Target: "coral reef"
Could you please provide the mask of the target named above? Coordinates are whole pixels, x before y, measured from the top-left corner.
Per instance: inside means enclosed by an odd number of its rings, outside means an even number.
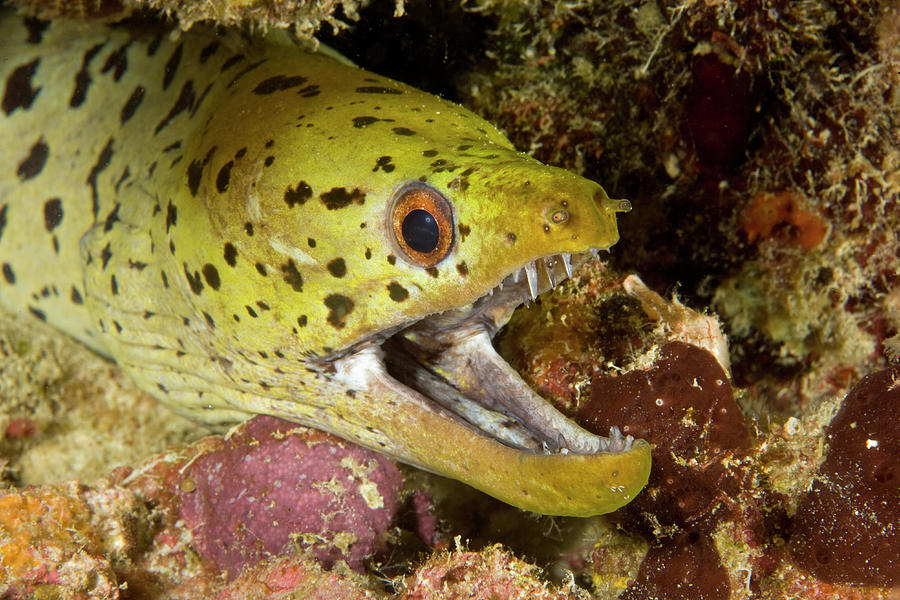
[[[517,313],[497,344],[528,382],[601,435],[614,423],[653,442],[655,466],[647,492],[610,519],[554,519],[522,514],[459,485],[405,468],[406,509],[397,504],[398,475],[375,455],[363,460],[345,443],[306,432],[282,436],[270,421],[191,445],[203,432],[143,397],[111,366],[34,325],[0,316],[0,470],[0,597],[311,598],[398,598],[453,597],[642,598],[896,598],[898,586],[898,369],[888,361],[900,357],[900,150],[900,9],[887,0],[703,2],[617,0],[609,3],[482,0],[420,4],[350,2],[227,3],[157,2],[185,28],[200,19],[293,27],[302,35],[360,20],[343,52],[376,70],[457,98],[503,128],[520,149],[598,180],[614,196],[630,197],[635,209],[620,220],[622,238],[605,263],[591,262],[554,293]],[[115,19],[134,12],[136,2],[18,3],[35,14]],[[289,457],[308,478],[321,477],[315,494],[292,490],[308,506],[354,507],[355,521],[334,510],[296,511],[286,497],[284,463]],[[231,528],[253,489],[253,498],[269,500],[259,513]],[[657,292],[677,290],[682,302],[660,298],[624,273],[637,272]],[[471,541],[468,550],[433,553],[456,535]],[[327,447],[351,457],[352,466],[322,453]],[[414,16],[383,26],[402,7]],[[545,576],[567,583],[561,590],[544,585]],[[217,478],[221,468],[242,478]]]
[[[72,479],[90,482],[105,475],[115,466],[135,463],[170,446],[192,442],[207,434],[204,428],[161,407],[157,401],[141,391],[115,366],[68,338],[63,337],[40,321],[13,317],[0,312],[0,462],[0,488],[57,482]]]
[[[67,18],[108,22],[116,22],[144,12],[158,12],[174,19],[182,29],[188,29],[197,22],[212,21],[221,25],[238,25],[244,22],[256,27],[290,28],[303,38],[311,38],[318,29],[327,23],[334,31],[348,27],[346,20],[353,21],[358,20],[358,11],[368,4],[368,0],[281,0],[274,2],[264,2],[257,0],[220,0],[213,2],[199,2],[192,0],[57,0],[15,0],[15,4],[26,14],[43,19]],[[403,0],[397,0],[394,9],[394,16],[403,16]]]
[[[413,574],[405,580],[398,600],[427,600],[438,597],[444,600],[462,600],[472,598],[489,598],[497,600],[515,600],[527,598],[537,600],[580,600],[588,598],[585,592],[574,586],[567,586],[568,589],[553,589],[540,579],[536,567],[512,556],[498,548],[494,547],[481,552],[459,551],[434,555]]]
[[[329,568],[339,560],[358,570],[387,542],[387,531],[395,515],[401,478],[395,466],[382,456],[322,433],[269,417],[257,417],[235,429],[227,439],[216,435],[176,451],[163,453],[134,468],[123,466],[93,488],[76,483],[34,487],[0,495],[0,596],[23,597],[38,593],[80,592],[96,598],[116,598],[120,586],[148,595],[164,594],[175,597],[205,594],[267,558],[305,553]],[[265,574],[266,581],[287,578],[299,585],[302,577],[272,571]]]
[[[760,408],[791,415],[804,403],[846,393],[850,383],[867,372],[883,340],[897,332],[897,323],[881,300],[897,286],[898,258],[895,251],[900,201],[900,155],[893,140],[900,138],[896,7],[892,2],[715,2],[511,3],[483,0],[478,9],[499,19],[488,53],[494,62],[475,69],[460,88],[462,100],[502,126],[518,145],[543,160],[572,168],[604,183],[612,194],[628,195],[636,209],[621,220],[622,239],[611,256],[617,267],[635,270],[658,291],[678,284],[681,295],[697,305],[715,306],[729,335],[736,384],[747,387]]]
[[[385,544],[383,537],[395,514],[401,482],[400,473],[387,458],[325,434],[302,429],[299,434],[292,433],[292,424],[270,417],[254,417],[228,438],[223,447],[206,452],[189,463],[180,487],[181,505],[179,513],[193,533],[193,545],[200,555],[212,561],[218,569],[233,577],[245,566],[255,564],[265,557],[286,552],[296,546],[310,551],[324,567],[331,567],[337,559],[346,561],[351,568],[362,570],[364,561]]]

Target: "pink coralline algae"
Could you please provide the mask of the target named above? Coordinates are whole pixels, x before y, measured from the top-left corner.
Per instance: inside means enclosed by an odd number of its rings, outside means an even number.
[[[196,550],[233,578],[244,566],[252,565],[268,557],[300,548],[308,549],[325,568],[342,559],[353,569],[362,570],[365,561],[383,545],[385,533],[395,514],[402,478],[398,470],[387,458],[326,434],[304,429],[271,417],[256,417],[231,436],[221,448],[202,455],[189,465],[187,485],[182,485],[181,516],[192,530]]]
[[[795,562],[824,581],[882,586],[900,585],[900,479],[897,474],[900,463],[900,367],[892,367],[867,376],[848,394],[827,430],[828,451],[812,489],[803,495],[794,519],[791,548]]]

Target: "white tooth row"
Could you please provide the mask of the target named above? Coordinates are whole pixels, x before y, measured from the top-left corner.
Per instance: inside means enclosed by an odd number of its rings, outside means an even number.
[[[551,289],[555,289],[558,283],[563,280],[557,278],[556,269],[556,265],[560,262],[562,262],[567,278],[571,277],[573,272],[572,259],[572,255],[567,253],[549,256],[539,258],[527,264],[521,269],[513,274],[513,283],[519,283],[523,273],[527,279],[528,283],[531,300],[535,300],[539,292],[538,267],[542,266],[545,274],[550,284]],[[591,248],[591,252],[595,258],[599,258],[599,254],[600,250],[596,248]]]
[[[634,437],[630,435],[623,436],[618,427],[611,426],[608,438],[604,438],[599,436],[594,436],[588,448],[578,449],[578,453],[590,454],[600,452],[606,452],[617,453],[629,451],[633,448]],[[573,451],[564,446],[561,439],[559,445],[563,447],[559,450],[559,454],[568,454]]]

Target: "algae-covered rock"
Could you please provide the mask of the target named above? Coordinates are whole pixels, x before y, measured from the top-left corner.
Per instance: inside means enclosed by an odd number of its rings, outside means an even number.
[[[245,24],[256,27],[292,28],[300,37],[309,38],[323,25],[328,23],[334,31],[347,27],[347,21],[357,21],[359,9],[367,5],[370,0],[280,0],[274,1],[252,0],[66,0],[58,1],[36,0],[16,0],[15,4],[27,14],[43,19],[64,18],[116,22],[143,13],[158,12],[174,18],[182,29],[188,29],[198,21],[210,21],[216,24],[230,26]],[[397,0],[395,13],[399,16],[403,14],[403,0]]]

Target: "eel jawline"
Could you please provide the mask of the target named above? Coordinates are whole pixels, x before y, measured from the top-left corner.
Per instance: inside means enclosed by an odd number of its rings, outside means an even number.
[[[566,277],[547,268],[541,285],[525,268],[527,282],[513,274],[470,307],[426,318],[380,344],[371,343],[333,362],[335,378],[349,387],[364,392],[369,402],[355,402],[355,419],[365,418],[365,429],[380,432],[388,442],[379,449],[397,459],[429,471],[455,478],[517,507],[545,514],[587,516],[610,512],[629,502],[646,483],[650,468],[650,450],[646,442],[623,436],[614,426],[608,439],[589,433],[564,416],[531,389],[494,350],[489,339],[517,304]],[[567,260],[549,261],[545,257],[543,265],[571,268]]]

